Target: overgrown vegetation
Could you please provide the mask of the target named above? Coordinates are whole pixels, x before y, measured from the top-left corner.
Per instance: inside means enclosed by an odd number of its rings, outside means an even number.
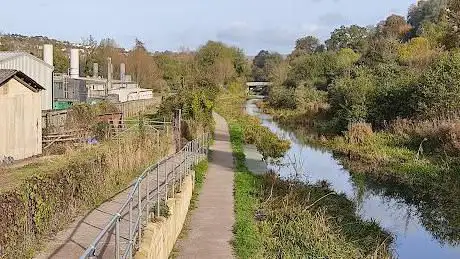
[[[284,125],[302,131],[304,135],[314,136],[317,143],[328,146],[350,160],[366,164],[359,169],[374,173],[384,171],[386,178],[390,175],[403,182],[411,183],[425,181],[424,173],[443,179],[447,172],[454,174],[459,160],[458,145],[460,138],[458,131],[460,102],[459,77],[460,65],[459,45],[452,40],[458,38],[458,30],[460,6],[457,0],[428,0],[419,2],[411,7],[407,17],[392,15],[372,28],[366,28],[355,25],[347,27],[343,26],[333,31],[323,47],[319,41],[309,37],[299,39],[294,50],[286,60],[278,60],[267,67],[268,73],[275,84],[269,91],[268,99],[263,108]]]
[[[235,122],[230,124],[231,140],[236,164],[235,187],[235,203],[236,221],[234,229],[235,235],[234,247],[239,258],[297,258],[301,257],[322,258],[389,258],[388,245],[392,239],[388,234],[384,233],[376,223],[361,221],[355,214],[354,204],[342,195],[337,195],[331,192],[327,186],[303,184],[297,181],[280,180],[274,173],[263,176],[257,176],[249,172],[245,164],[245,158],[243,148],[244,140],[243,127]]]
[[[119,140],[106,142],[102,145],[90,146],[56,158],[52,161],[44,161],[37,164],[31,164],[21,168],[15,168],[15,173],[24,176],[17,185],[11,187],[7,190],[3,188],[0,194],[0,227],[2,231],[0,238],[0,255],[5,258],[31,258],[46,238],[60,230],[76,217],[95,207],[121,190],[127,187],[132,180],[146,167],[166,154],[170,148],[169,137],[164,137],[159,141],[160,147],[154,135],[147,132],[144,136],[136,133],[126,135]]]
[[[234,242],[235,250],[239,258],[297,258],[301,257],[322,258],[390,258],[388,247],[393,238],[379,228],[377,223],[363,221],[356,216],[354,204],[344,196],[333,193],[326,184],[310,185],[301,183],[296,179],[284,180],[273,174],[258,176],[251,173],[246,166],[243,144],[255,143],[259,151],[270,160],[282,157],[289,147],[289,142],[280,139],[268,129],[262,126],[258,120],[250,116],[243,114],[243,106],[246,100],[243,89],[236,85],[232,85],[219,99],[216,110],[228,120],[236,167],[235,172],[235,189],[234,193],[236,221],[234,228],[235,237]],[[260,143],[271,143],[266,145]]]

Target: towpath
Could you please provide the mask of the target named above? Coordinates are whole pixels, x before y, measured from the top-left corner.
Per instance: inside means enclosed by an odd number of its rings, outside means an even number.
[[[192,213],[187,236],[183,239],[178,241],[177,247],[179,251],[178,258],[234,258],[231,242],[233,236],[232,229],[234,222],[234,208],[233,189],[234,173],[232,152],[227,122],[220,116],[214,113],[214,118],[216,122],[215,135],[215,142],[211,149],[209,166],[208,171],[199,199],[197,208]]]

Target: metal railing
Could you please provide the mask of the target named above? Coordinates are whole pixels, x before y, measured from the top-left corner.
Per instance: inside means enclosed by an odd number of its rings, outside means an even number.
[[[196,164],[207,157],[210,140],[210,134],[204,134],[194,140],[189,142],[178,152],[165,158],[153,165],[147,168],[138,178],[132,187],[127,198],[119,210],[110,220],[86,250],[80,259],[97,257],[98,258],[103,257],[120,259],[121,258],[132,258],[135,251],[137,250],[142,238],[142,230],[152,218],[152,215],[158,217],[162,215],[162,209],[169,197],[174,197],[177,192],[181,190],[182,182]]]

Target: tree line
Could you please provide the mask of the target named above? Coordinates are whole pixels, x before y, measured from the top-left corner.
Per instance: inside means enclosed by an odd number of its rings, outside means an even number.
[[[374,26],[363,27],[358,25],[342,26],[334,30],[324,44],[314,36],[307,36],[297,40],[293,51],[287,58],[283,58],[279,53],[263,50],[254,59],[252,69],[252,79],[259,81],[271,81],[276,84],[270,89],[269,100],[271,105],[276,108],[297,109],[307,109],[313,103],[326,103],[330,108],[329,112],[336,128],[342,130],[351,122],[370,122],[375,127],[380,127],[398,118],[419,119],[433,119],[456,118],[460,107],[460,0],[424,0],[410,7],[407,16],[391,15]]]

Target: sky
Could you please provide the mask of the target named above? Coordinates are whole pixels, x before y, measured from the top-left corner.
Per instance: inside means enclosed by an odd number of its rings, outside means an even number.
[[[17,33],[27,35],[41,35],[77,43],[91,35],[97,39],[112,38],[123,47],[131,49],[137,37],[144,42],[149,50],[154,51],[189,49],[195,49],[209,40],[216,40],[240,47],[249,55],[255,55],[261,48],[286,54],[291,52],[297,38],[308,35],[313,35],[325,41],[333,29],[343,25],[357,24],[362,26],[373,25],[392,14],[406,15],[408,8],[417,0],[239,0],[85,0],[16,0],[12,1],[2,1],[2,10],[13,10],[0,14],[0,33]]]

